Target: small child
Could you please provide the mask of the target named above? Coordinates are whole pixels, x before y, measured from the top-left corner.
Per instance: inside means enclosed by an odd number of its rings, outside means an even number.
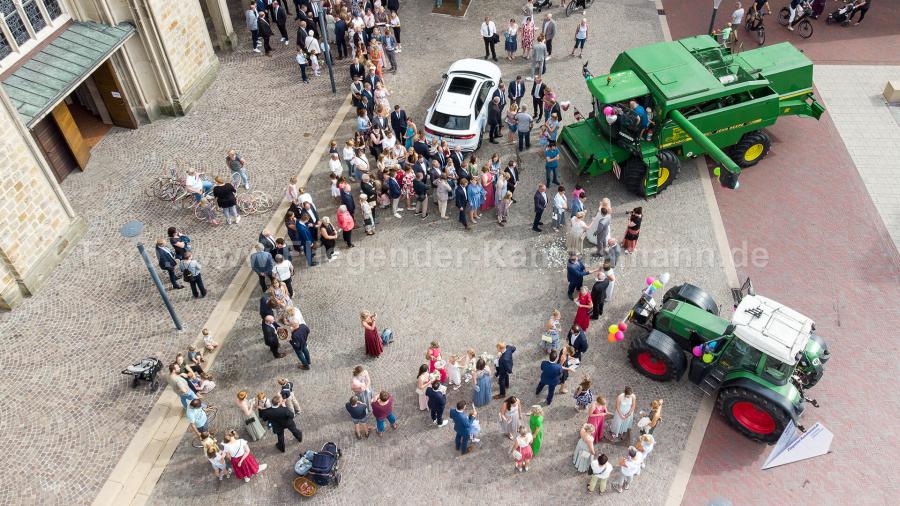
[[[197,393],[202,394],[207,394],[214,390],[217,384],[213,380],[212,375],[206,372],[202,372],[198,375],[192,372],[188,374],[189,381],[192,381]]]
[[[471,423],[469,437],[470,435],[470,442],[475,443],[480,443],[480,439],[477,437],[479,434],[481,429],[479,420],[478,420],[476,412],[474,410],[469,414],[469,418]]]
[[[299,403],[293,391],[294,384],[285,378],[280,378],[277,382],[281,389],[280,392],[281,397],[286,401],[286,405],[291,412],[295,414],[299,413],[300,409]]]
[[[329,154],[337,154],[338,152],[337,145],[336,141],[332,140],[329,144]]]
[[[318,58],[317,53],[313,52],[309,54],[309,58],[315,76],[320,76],[320,67]]]
[[[383,185],[377,198],[377,203],[380,208],[383,209],[389,208],[391,204],[391,200],[388,192],[387,185]]]
[[[500,201],[498,205],[497,215],[498,225],[505,226],[508,216],[508,212],[510,207],[512,203],[512,192],[507,191],[503,198]]]
[[[461,365],[459,357],[456,355],[450,355],[446,368],[447,372],[448,384],[452,386],[453,390],[458,390],[461,385]]]
[[[477,361],[475,349],[469,348],[466,352],[466,356],[463,365],[465,372],[464,379],[465,383],[469,383],[473,378],[476,365]]]
[[[215,212],[206,199],[202,198],[198,203],[202,215],[208,223],[215,226],[219,225],[219,221],[216,218]]]
[[[202,331],[204,346],[206,351],[213,351],[217,349],[219,345],[214,341],[209,332],[207,328],[203,328]]]
[[[207,448],[206,453],[208,460],[212,466],[214,475],[221,481],[225,478],[231,476],[231,470],[227,468],[224,452],[218,451],[214,448]]]
[[[340,177],[333,172],[329,174],[329,178],[331,183],[331,194],[334,199],[336,203],[340,202],[340,191],[338,187],[338,177]]]
[[[368,235],[374,235],[375,222],[370,204],[368,202],[367,195],[363,193],[359,195],[359,202],[365,226],[365,233]]]
[[[328,162],[329,168],[334,175],[339,178],[342,177],[343,167],[340,161],[339,156],[337,152],[333,152],[330,154],[330,158]]]
[[[202,352],[197,350],[196,346],[191,345],[188,352],[187,357],[188,362],[191,369],[198,372],[202,371],[205,360],[203,356]]]

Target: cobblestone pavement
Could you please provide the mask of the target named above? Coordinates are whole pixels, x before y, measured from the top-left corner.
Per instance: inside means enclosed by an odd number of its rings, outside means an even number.
[[[246,217],[239,226],[210,228],[185,212],[145,196],[142,189],[161,169],[163,161],[182,160],[212,172],[221,172],[227,148],[236,148],[247,158],[253,187],[280,199],[287,178],[296,173],[345,95],[332,96],[323,76],[307,87],[296,85],[296,67],[286,49],[278,47],[278,57],[271,59],[242,51],[223,57],[219,77],[185,117],[161,120],[136,130],[115,129],[95,148],[85,173],[68,176],[62,188],[89,227],[82,241],[52,275],[41,290],[10,313],[0,314],[0,395],[7,402],[0,416],[0,446],[16,454],[17,465],[28,475],[0,477],[0,504],[85,504],[92,500],[157,397],[144,389],[130,390],[128,379],[118,372],[148,354],[167,361],[192,342],[268,217]],[[186,330],[176,333],[134,246],[118,234],[120,225],[137,218],[146,224],[143,240],[155,266],[154,243],[170,225],[184,227],[192,238],[210,296],[194,301],[188,289],[169,292]],[[54,399],[52,409],[45,400],[52,387]]]
[[[570,395],[559,395],[547,415],[545,446],[526,477],[514,474],[505,439],[497,432],[498,401],[479,410],[484,430],[481,447],[466,458],[453,454],[451,428],[435,429],[415,407],[414,376],[429,341],[437,338],[446,354],[461,353],[469,346],[488,352],[500,338],[518,347],[511,393],[521,396],[526,407],[538,401],[532,393],[538,377],[540,327],[554,307],[562,308],[564,326],[571,322],[575,307],[566,301],[563,263],[550,260],[563,252],[551,232],[538,235],[530,231],[532,192],[544,172],[534,151],[521,158],[527,170],[507,227],[501,230],[487,217],[470,233],[462,231],[453,219],[443,222],[433,214],[424,222],[407,213],[400,221],[383,212],[376,237],[356,238],[358,246],[335,261],[302,273],[297,301],[311,327],[312,371],[297,371],[293,354],[276,362],[261,343],[255,297],[250,300],[213,369],[219,386],[207,399],[220,406],[220,431],[241,425],[232,397],[239,390],[275,392],[274,379],[283,375],[295,380],[303,409],[297,420],[305,436],[302,444],[289,440],[287,454],[276,452],[272,435],[250,446],[258,459],[271,467],[248,486],[235,480],[220,483],[212,477],[207,463],[185,437],[153,493],[151,503],[284,503],[297,500],[290,486],[292,465],[300,451],[320,448],[325,441],[335,441],[343,451],[341,487],[324,487],[319,498],[330,504],[415,500],[441,504],[499,499],[504,504],[552,495],[561,500],[581,498],[587,478],[572,471],[571,456],[583,414],[576,414]],[[641,202],[626,194],[611,175],[581,181],[589,195],[588,208],[595,209],[600,196],[609,196],[616,211],[613,228],[617,237],[624,231],[625,210],[643,204],[647,216],[637,256],[623,258],[614,302],[606,309],[609,319],[625,315],[647,276],[671,270],[674,283],[689,281],[708,288],[718,300],[726,300],[726,288],[698,175],[687,168],[676,185],[658,198]],[[429,15],[430,2],[403,4],[404,44],[399,73],[386,78],[393,91],[391,103],[399,103],[420,122],[444,70],[457,58],[482,55],[476,24],[488,13],[501,20],[515,14],[519,2],[475,2],[465,21]],[[610,399],[627,383],[634,387],[644,410],[654,397],[667,399],[665,420],[653,460],[627,501],[637,504],[662,503],[701,398],[690,384],[656,384],[640,376],[629,368],[623,347],[605,342],[606,318],[590,326],[591,347],[582,370],[595,378],[595,389]],[[661,39],[653,3],[637,0],[629,2],[596,2],[588,12],[594,36],[583,60],[564,58],[576,20],[562,18],[548,82],[583,110],[589,100],[578,73],[582,61],[590,60],[595,71],[606,68],[622,48]],[[361,442],[354,440],[343,404],[349,396],[349,373],[357,363],[368,367],[376,387],[393,393],[401,429]],[[362,308],[378,311],[382,326],[392,327],[398,339],[379,359],[366,359],[357,315]],[[333,214],[324,163],[309,185],[321,210]],[[524,63],[499,62],[506,81],[525,70]],[[450,403],[472,398],[470,385],[450,395]],[[335,139],[341,142],[352,133],[353,124],[346,120]],[[616,458],[625,448],[604,444],[604,451]],[[513,153],[510,144],[496,147],[506,161]],[[478,156],[485,159],[492,151],[487,143]],[[562,181],[571,187],[575,180],[566,172]],[[416,58],[418,48],[425,48],[426,57]],[[437,50],[452,45],[454,52]]]

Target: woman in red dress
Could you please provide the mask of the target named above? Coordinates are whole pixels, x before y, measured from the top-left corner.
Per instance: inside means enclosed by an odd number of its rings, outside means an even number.
[[[580,291],[576,304],[578,308],[575,318],[574,323],[580,326],[585,331],[587,331],[590,324],[590,316],[593,306],[590,290],[587,286],[583,286]]]
[[[263,471],[267,468],[267,464],[259,464],[251,453],[248,445],[246,441],[238,437],[237,433],[233,430],[224,436],[223,444],[223,448],[226,454],[230,459],[234,475],[238,479],[242,479],[246,482],[250,481],[251,477]]]
[[[490,165],[485,164],[482,168],[482,173],[480,177],[482,186],[485,191],[484,203],[480,206],[480,211],[486,211],[494,207],[496,196],[495,198],[494,176],[490,171]]]
[[[364,328],[366,356],[378,357],[383,351],[383,344],[375,322],[377,315],[367,311],[363,311],[360,315],[361,321]]]

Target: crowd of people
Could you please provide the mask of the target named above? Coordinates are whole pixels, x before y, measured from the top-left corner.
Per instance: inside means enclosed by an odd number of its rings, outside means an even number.
[[[502,126],[509,128],[508,142],[529,150],[531,128],[542,121],[540,143],[544,150],[546,181],[535,190],[533,231],[542,232],[544,209],[552,211],[554,232],[564,232],[571,256],[567,267],[568,295],[577,308],[574,322],[563,337],[560,311],[553,311],[535,345],[546,354],[535,373],[535,397],[547,392],[545,402],[526,407],[510,385],[516,346],[498,341],[495,350],[445,353],[437,341],[430,342],[414,382],[419,411],[427,411],[432,424],[441,428],[453,423],[455,449],[466,455],[481,443],[481,433],[495,429],[483,425],[479,413],[498,400],[499,431],[510,441],[507,451],[517,471],[525,472],[540,453],[544,438],[544,419],[557,393],[570,395],[568,384],[575,383],[570,402],[586,418],[574,438],[573,467],[580,473],[590,472],[587,490],[605,492],[614,467],[620,468],[617,490],[627,489],[640,473],[657,442],[653,434],[662,418],[662,400],[652,400],[648,414],[638,409],[638,400],[630,387],[623,388],[610,407],[589,375],[574,378],[588,351],[587,331],[613,295],[618,256],[635,251],[642,218],[641,207],[631,211],[622,245],[611,234],[613,211],[609,199],[602,199],[590,224],[586,222],[585,191],[577,184],[571,196],[558,180],[558,147],[563,105],[543,79],[557,26],[549,13],[538,31],[527,8],[521,29],[513,19],[504,33],[507,58],[514,59],[519,48],[532,64],[532,77],[518,77],[491,97],[490,143],[503,138]],[[392,105],[384,71],[396,70],[400,44],[399,1],[364,2],[357,0],[324,2],[327,33],[321,34],[309,1],[295,1],[298,55],[303,81],[307,81],[306,64],[318,75],[317,58],[326,43],[337,49],[338,59],[350,58],[351,93],[357,111],[356,132],[340,147],[332,141],[327,161],[332,197],[337,208],[334,220],[320,212],[309,192],[293,177],[286,188],[285,238],[263,229],[248,260],[263,293],[258,301],[263,341],[275,359],[283,359],[282,340],[296,353],[298,369],[309,370],[312,364],[308,344],[311,331],[296,303],[295,254],[311,268],[319,251],[329,262],[338,259],[338,230],[347,249],[355,247],[353,232],[361,227],[370,236],[383,217],[401,218],[407,210],[425,220],[435,207],[440,218],[448,219],[448,202],[454,202],[460,224],[468,230],[484,218],[506,227],[521,175],[517,159],[503,161],[498,152],[483,161],[441,141],[429,141],[400,105]],[[203,351],[192,348],[169,365],[169,383],[180,398],[193,432],[201,440],[214,474],[220,481],[232,474],[246,482],[267,467],[255,461],[246,438],[231,430],[219,442],[209,428],[209,407],[202,398],[217,386],[205,366]],[[301,406],[292,381],[282,377],[273,382],[274,395],[238,391],[234,403],[242,415],[248,440],[257,441],[273,430],[278,451],[286,452],[285,430],[300,443],[304,437],[295,420]],[[387,390],[377,390],[367,369],[360,364],[352,371],[349,400],[344,404],[357,439],[369,438],[372,418],[377,436],[400,428],[394,396]],[[206,297],[199,263],[193,259],[190,237],[171,227],[167,240],[157,242],[157,259],[175,288],[181,288],[179,277],[191,285],[195,297]],[[269,19],[275,22],[286,46],[289,42],[286,26],[287,6],[275,1],[256,0],[245,13],[254,51],[271,53]],[[394,339],[391,329],[379,330],[375,312],[360,312],[365,354],[377,359]],[[250,188],[242,157],[230,150],[225,162],[246,188]],[[583,261],[585,237],[596,243],[601,264],[589,270]],[[487,58],[492,55],[496,28],[488,17],[482,27]],[[602,441],[625,445],[618,461],[602,452]],[[585,46],[587,21],[580,22],[571,55]],[[525,80],[532,80],[533,117],[521,102],[526,92]],[[204,351],[214,351],[219,345],[204,331]],[[197,193],[211,191],[228,205],[228,191],[200,188]],[[592,289],[584,286],[584,277],[596,274]],[[553,183],[558,192],[550,199],[545,191]],[[636,423],[641,435],[630,436]],[[462,397],[449,407],[451,396]]]

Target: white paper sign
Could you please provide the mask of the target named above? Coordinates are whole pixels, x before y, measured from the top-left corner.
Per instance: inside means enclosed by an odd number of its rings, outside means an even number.
[[[117,99],[121,98],[121,94],[119,92],[115,91],[111,91],[111,95],[113,98],[117,98]]]
[[[828,453],[833,439],[833,434],[818,422],[804,433],[799,433],[793,422],[789,423],[761,469],[766,469],[823,455]]]

